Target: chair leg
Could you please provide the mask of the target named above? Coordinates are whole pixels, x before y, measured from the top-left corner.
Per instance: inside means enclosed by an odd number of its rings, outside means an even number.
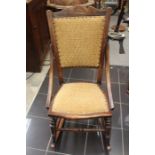
[[[57,129],[61,129],[63,127],[65,120],[64,118],[61,118],[57,120],[56,130]],[[61,132],[62,131],[56,131],[55,141],[56,140],[57,141],[60,136]]]
[[[106,135],[106,130],[105,123],[104,119],[100,118],[98,120],[100,127],[104,129],[105,131],[101,132],[100,133],[101,136],[103,140],[102,142],[104,149],[106,155],[109,155],[109,150],[107,148],[108,144],[107,143]]]
[[[106,137],[107,150],[111,150],[110,140],[111,136],[111,117],[105,117],[104,120],[106,132],[105,136],[106,134],[106,136],[105,139]]]
[[[109,155],[109,150],[107,148],[107,144],[105,132],[103,133],[102,131],[103,135],[102,133],[103,142],[105,150],[105,154],[108,155]]]
[[[57,119],[56,118],[52,118],[51,121],[50,126],[52,134],[52,139],[51,146],[54,150],[55,147],[56,139],[56,125]]]

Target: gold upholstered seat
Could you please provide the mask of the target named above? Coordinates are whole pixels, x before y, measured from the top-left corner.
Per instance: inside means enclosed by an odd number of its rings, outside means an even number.
[[[105,113],[109,111],[108,103],[106,95],[104,93],[97,84],[92,83],[78,82],[76,83],[71,83],[63,84],[62,86],[59,90],[54,99],[52,105],[51,112],[66,114],[75,115],[80,115],[100,113]]]

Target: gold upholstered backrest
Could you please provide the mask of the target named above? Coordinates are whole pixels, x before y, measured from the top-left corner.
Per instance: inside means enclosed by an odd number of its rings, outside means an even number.
[[[76,6],[72,7],[56,12],[52,13],[49,9],[47,12],[47,16],[52,48],[51,56],[53,58],[52,54],[54,54],[55,61],[57,68],[59,80],[60,83],[63,83],[63,69],[70,67],[81,67],[96,68],[98,69],[97,76],[97,80],[98,84],[101,81],[103,68],[105,61],[104,62],[105,56],[105,51],[107,43],[108,37],[108,32],[111,12],[111,8],[107,8],[104,10],[100,10],[93,7]]]
[[[105,22],[105,16],[83,16],[79,17],[72,17],[56,18],[53,20],[54,24],[55,37],[56,41],[57,50],[61,67],[70,67],[81,66],[98,67],[99,65],[101,49]]]

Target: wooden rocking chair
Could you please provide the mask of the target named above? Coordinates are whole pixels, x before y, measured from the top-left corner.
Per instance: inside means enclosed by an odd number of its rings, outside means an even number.
[[[51,119],[52,143],[52,147],[54,148],[61,132],[62,131],[72,131],[87,132],[91,131],[100,132],[103,137],[104,143],[104,147],[107,154],[109,153],[110,148],[110,141],[111,123],[112,111],[111,111],[114,107],[111,90],[109,60],[108,32],[111,10],[111,8],[107,8],[106,10],[98,10],[92,7],[87,7],[78,6],[66,9],[59,12],[53,13],[49,10],[47,10],[47,15],[49,28],[50,32],[53,55],[56,62],[58,73],[60,88],[54,97],[52,93],[53,83],[53,62],[52,60],[49,72],[49,80],[47,101],[46,105],[48,109],[48,114]],[[95,68],[98,70],[97,77],[97,83],[80,82],[64,83],[63,76],[63,69],[72,67],[73,68],[77,67],[88,68]],[[84,119],[98,119],[99,128],[96,129],[92,128],[64,128],[63,123],[64,125],[65,120],[81,120]],[[105,89],[103,92],[100,87],[102,79],[103,70],[104,68],[106,72],[107,88],[107,96]]]

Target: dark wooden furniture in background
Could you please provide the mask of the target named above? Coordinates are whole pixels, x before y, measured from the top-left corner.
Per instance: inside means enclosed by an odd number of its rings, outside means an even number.
[[[123,42],[125,38],[125,35],[120,33],[120,32],[124,32],[126,30],[126,26],[123,24],[122,26],[121,22],[125,13],[125,9],[127,2],[127,0],[121,0],[122,3],[120,12],[118,17],[117,24],[112,26],[113,31],[114,29],[114,33],[112,32],[113,33],[109,33],[109,39],[116,41],[118,41],[120,46],[119,51],[120,54],[124,54],[125,52],[123,45]]]
[[[121,10],[120,10],[119,16],[118,16],[117,25],[114,27],[114,30],[115,32],[119,32],[119,31],[125,31],[125,25],[124,28],[122,28],[123,30],[121,30],[121,27],[123,27],[123,26],[121,26],[121,22],[125,13],[125,7],[127,3],[127,0],[122,0],[122,6],[121,6]],[[119,30],[120,27],[120,30]],[[120,26],[121,26],[121,27]]]
[[[92,6],[96,3],[95,2],[94,0],[71,0],[69,1],[65,0],[61,1],[63,0],[47,0],[47,9],[48,9],[54,12],[60,11],[64,9],[69,8],[75,5],[86,6]]]
[[[43,61],[49,49],[50,41],[49,31],[47,22],[46,13],[46,0],[27,0],[26,3],[26,71],[29,72],[40,72]]]

